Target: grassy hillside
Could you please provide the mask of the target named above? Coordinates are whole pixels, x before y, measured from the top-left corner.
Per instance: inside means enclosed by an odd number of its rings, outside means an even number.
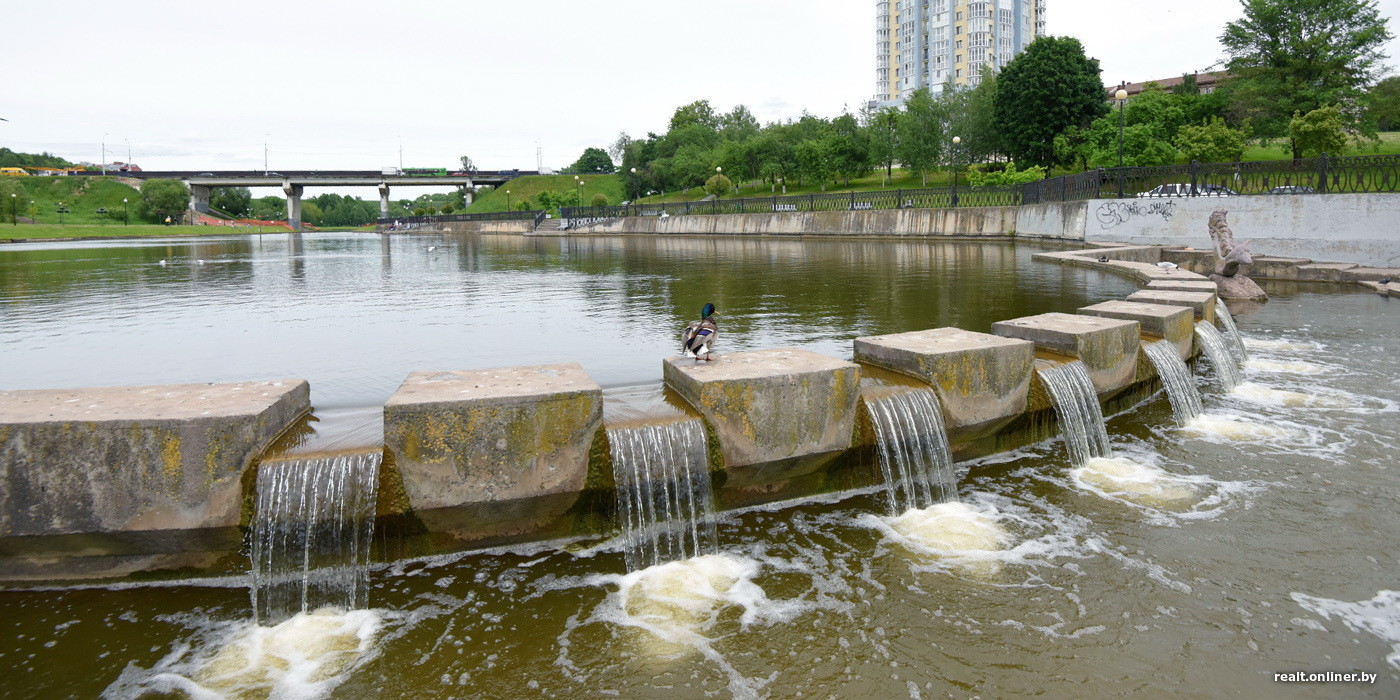
[[[122,226],[121,214],[123,197],[135,202],[140,196],[137,190],[110,177],[29,177],[7,178],[8,182],[19,185],[21,189],[19,207],[19,216],[31,216],[40,224],[58,224],[60,217],[56,210],[60,202],[71,211],[62,216],[64,224],[80,224]],[[115,219],[98,214],[96,210],[103,207],[117,214]],[[11,202],[3,202],[4,217],[8,222]],[[22,201],[27,196],[28,202]]]
[[[538,208],[538,197],[541,192],[550,191],[563,194],[573,192],[578,189],[573,175],[542,175],[538,176],[522,176],[490,191],[479,193],[471,206],[467,208],[466,213],[508,211],[506,190],[510,190],[509,200],[512,208],[527,200],[531,203],[531,208]],[[627,199],[620,178],[615,175],[584,175],[583,203],[588,204],[593,196],[600,192],[606,195],[610,204],[618,204]]]
[[[1380,144],[1365,142],[1359,149],[1355,145],[1344,153],[1331,155],[1351,156],[1372,155],[1400,155],[1400,132],[1383,132],[1379,134]],[[1264,145],[1252,144],[1246,148],[1243,159],[1247,161],[1270,160],[1285,160],[1293,158],[1287,139],[1275,139]]]

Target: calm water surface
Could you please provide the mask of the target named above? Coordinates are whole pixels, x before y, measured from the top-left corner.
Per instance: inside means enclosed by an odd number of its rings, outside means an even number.
[[[1194,697],[1395,697],[1400,690],[1400,482],[1394,457],[1400,432],[1400,358],[1393,350],[1400,305],[1374,295],[1277,286],[1270,303],[1237,314],[1254,356],[1243,389],[1226,395],[1215,388],[1207,365],[1199,377],[1209,421],[1194,433],[1177,428],[1164,395],[1109,420],[1116,452],[1159,471],[1176,496],[1163,500],[1096,491],[1077,477],[1059,441],[963,467],[961,498],[1008,533],[1005,548],[974,557],[940,556],[901,538],[885,524],[880,494],[859,493],[724,515],[719,546],[742,575],[689,623],[665,628],[622,597],[634,588],[615,543],[588,541],[393,563],[374,569],[370,611],[329,613],[272,629],[250,630],[247,580],[239,578],[146,585],[0,593],[0,694],[28,697],[78,696],[149,697],[197,695],[200,688],[344,697],[995,697],[1008,695]],[[122,377],[161,382],[160,366],[218,368],[239,379],[229,365],[262,358],[271,375],[311,358],[348,402],[389,392],[405,370],[580,358],[605,383],[649,381],[688,309],[712,299],[743,332],[726,348],[793,342],[844,356],[854,335],[953,324],[982,330],[991,320],[1119,297],[1127,290],[1117,281],[1028,264],[1024,248],[835,242],[655,240],[445,240],[446,255],[425,251],[425,239],[366,240],[329,236],[302,243],[326,248],[299,268],[282,238],[279,253],[257,252],[257,241],[220,243],[243,269],[158,268],[164,247],[84,251],[102,262],[66,263],[57,251],[4,251],[6,364],[38,344],[67,357],[140,356],[126,335],[68,351],[55,338],[81,339],[106,326],[145,329],[162,362],[140,361]],[[1273,671],[1378,672],[1376,684],[1275,684]],[[61,362],[23,354],[4,370],[7,384],[49,385]],[[212,349],[235,330],[261,340],[230,344],[216,362],[181,362],[195,347],[166,347],[184,334]],[[297,347],[309,337],[361,342],[327,357]],[[291,664],[267,663],[249,649],[298,648]],[[511,349],[477,331],[497,324],[527,343]],[[14,282],[15,256],[42,256],[24,265],[28,283]],[[470,344],[475,355],[439,347],[426,338]],[[708,251],[727,264],[696,266],[697,251]],[[216,295],[197,281],[224,274]],[[169,311],[186,303],[207,310],[201,314]],[[1035,283],[1009,281],[1017,265]],[[45,339],[14,340],[16,326]],[[614,355],[645,358],[631,370]],[[179,302],[156,297],[180,288]]]
[[[993,321],[1048,311],[1066,311],[1133,290],[1131,283],[1099,273],[1030,261],[1037,245],[837,240],[658,238],[527,238],[489,235],[452,237],[324,233],[201,240],[60,243],[0,246],[0,388],[15,389],[292,378],[309,379],[317,409],[382,405],[409,372],[579,361],[603,387],[660,381],[662,358],[678,354],[680,329],[709,301],[718,306],[722,351],[792,346],[849,358],[853,337],[953,325],[986,332]]]

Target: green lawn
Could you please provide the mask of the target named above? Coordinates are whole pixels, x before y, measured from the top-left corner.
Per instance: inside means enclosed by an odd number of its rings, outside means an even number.
[[[123,197],[135,202],[141,196],[137,190],[110,177],[49,177],[31,176],[6,179],[22,188],[20,199],[28,197],[28,201],[18,201],[19,215],[32,217],[40,224],[58,224],[61,218],[56,208],[60,202],[70,211],[62,215],[62,223],[120,227],[123,223],[121,216]],[[12,202],[0,203],[0,217],[9,222]],[[103,207],[116,214],[116,218],[109,218],[95,211]]]
[[[0,240],[19,239],[76,238],[98,237],[109,238],[134,237],[203,236],[234,235],[260,232],[257,227],[242,229],[219,226],[169,226],[150,224],[133,224],[125,226],[119,221],[112,225],[88,225],[26,224],[0,226]],[[261,232],[285,233],[286,229],[275,227],[263,227]]]
[[[1344,153],[1330,155],[1352,156],[1369,155],[1400,155],[1400,132],[1383,132],[1379,134],[1380,143],[1364,142],[1358,147],[1355,143]],[[1273,139],[1266,145],[1252,144],[1246,148],[1243,160],[1248,161],[1275,160],[1287,160],[1293,158],[1286,139]]]
[[[884,169],[860,178],[852,178],[850,186],[828,182],[824,191],[821,186],[810,181],[799,185],[795,180],[786,184],[786,195],[800,195],[857,191],[872,191],[894,189],[912,189],[925,187],[922,176],[895,168],[892,179],[886,182]],[[784,194],[781,186],[775,187],[765,182],[747,182],[738,184],[738,192],[730,191],[721,198],[727,199],[780,196]],[[660,196],[643,197],[639,201],[645,203],[694,201],[703,199],[706,195],[702,188],[696,187],[677,193],[668,193],[664,198]],[[945,187],[951,185],[951,175],[946,168],[929,174],[926,187]],[[966,172],[960,178],[960,184],[966,184]]]
[[[538,175],[515,178],[500,186],[489,191],[478,193],[472,205],[466,209],[464,213],[498,212],[517,207],[522,201],[529,200],[532,208],[538,208],[538,194],[547,191],[566,193],[579,190],[573,175]],[[609,204],[616,205],[629,198],[624,193],[621,179],[615,175],[584,175],[583,199],[586,205],[599,191],[607,196]],[[511,195],[505,194],[508,189]]]

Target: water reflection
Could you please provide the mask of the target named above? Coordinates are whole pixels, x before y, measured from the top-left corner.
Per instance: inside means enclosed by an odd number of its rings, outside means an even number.
[[[658,237],[529,238],[511,235],[380,236],[375,234],[310,233],[190,240],[23,244],[0,248],[0,343],[9,361],[0,370],[0,388],[29,388],[297,377],[310,379],[317,406],[362,406],[382,404],[409,371],[579,361],[604,387],[659,381],[662,358],[676,353],[678,329],[707,302],[716,303],[724,330],[722,352],[790,345],[848,358],[852,337],[953,325],[983,332],[996,320],[1051,311],[1064,311],[1132,291],[1131,283],[1090,271],[1031,262],[1040,246],[967,242]]]

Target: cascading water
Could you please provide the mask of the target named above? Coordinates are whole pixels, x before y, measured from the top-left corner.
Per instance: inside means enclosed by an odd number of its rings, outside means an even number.
[[[1083,465],[1093,458],[1105,458],[1113,456],[1101,407],[1094,387],[1085,366],[1078,360],[1039,370],[1039,374],[1052,396],[1061,427],[1061,431],[1074,464]]]
[[[956,482],[946,428],[936,393],[930,388],[899,393],[869,402],[869,410],[875,427],[881,466],[887,489],[891,516],[897,516],[911,509],[924,508],[957,500]]]
[[[350,610],[368,607],[368,569],[381,455],[378,451],[264,463],[258,468],[255,515],[251,543],[252,597],[255,619],[261,624],[275,624],[298,613],[330,606]]]
[[[1196,325],[1196,336],[1200,341],[1205,353],[1215,368],[1223,389],[1230,392],[1242,383],[1242,377],[1239,365],[1229,350],[1223,337],[1215,327],[1206,321],[1199,321]]]
[[[1242,336],[1229,310],[1223,302],[1217,302],[1216,307],[1216,314],[1229,337],[1233,348],[1240,361],[1244,362],[1248,360],[1248,353]]]
[[[672,423],[628,428],[609,428],[607,432],[615,477],[618,511],[625,529],[625,555],[629,571],[636,571],[660,564],[718,552],[707,460],[708,456],[704,425],[696,419]]]
[[[1164,385],[1178,425],[1184,426],[1191,420],[1201,415],[1203,411],[1202,402],[1194,378],[1186,364],[1180,357],[1174,344],[1165,340],[1161,340],[1147,345],[1144,350],[1155,368]]]

